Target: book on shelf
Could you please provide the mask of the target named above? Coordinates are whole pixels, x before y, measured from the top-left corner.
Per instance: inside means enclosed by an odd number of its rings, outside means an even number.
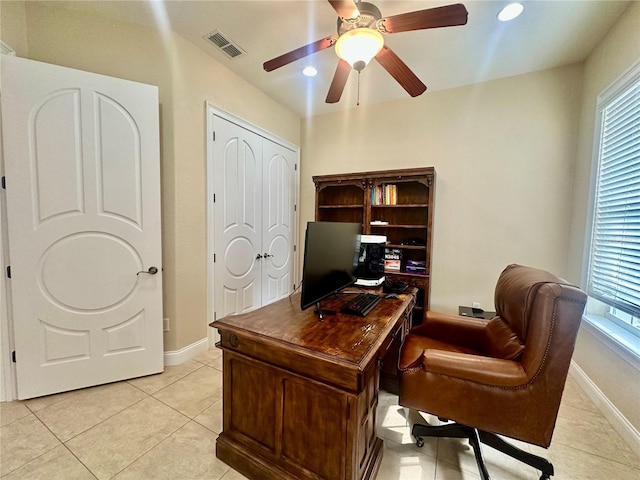
[[[397,248],[385,248],[385,270],[400,271],[401,267],[402,255],[402,250]]]
[[[426,275],[426,261],[414,260],[408,260],[405,268],[405,272],[410,273]]]
[[[371,189],[371,204],[375,206],[378,205],[397,205],[397,185],[393,184],[382,184],[375,187]]]
[[[412,266],[425,268],[426,266],[426,261],[424,260],[408,260],[407,263],[407,265]]]

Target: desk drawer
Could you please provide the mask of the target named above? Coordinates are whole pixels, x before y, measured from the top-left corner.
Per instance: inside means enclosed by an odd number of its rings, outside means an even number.
[[[361,388],[362,374],[357,365],[353,365],[345,362],[339,362],[334,359],[316,354],[312,355],[298,349],[290,348],[283,348],[280,344],[268,341],[262,338],[220,328],[219,332],[221,337],[220,345],[222,349],[240,353],[260,361],[304,376],[308,376],[325,383],[353,392],[357,391]]]

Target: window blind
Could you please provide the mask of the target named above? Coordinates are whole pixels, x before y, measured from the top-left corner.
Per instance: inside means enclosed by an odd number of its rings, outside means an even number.
[[[640,315],[640,80],[636,78],[635,82],[605,105],[602,109],[598,175],[597,176],[590,264],[587,294],[634,316]]]

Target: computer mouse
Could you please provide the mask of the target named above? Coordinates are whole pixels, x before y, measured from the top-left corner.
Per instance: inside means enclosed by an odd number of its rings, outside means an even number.
[[[384,296],[385,299],[397,299],[398,297],[398,295],[394,293],[390,293]]]

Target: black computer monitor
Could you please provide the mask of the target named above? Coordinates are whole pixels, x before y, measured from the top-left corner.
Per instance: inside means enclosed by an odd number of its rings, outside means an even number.
[[[320,306],[320,301],[354,283],[356,279],[355,273],[358,263],[358,256],[360,248],[360,235],[363,227],[358,223],[330,222],[307,222],[306,236],[302,280],[301,309],[305,309],[315,304],[321,319],[323,312]],[[331,313],[324,310],[325,314]]]

